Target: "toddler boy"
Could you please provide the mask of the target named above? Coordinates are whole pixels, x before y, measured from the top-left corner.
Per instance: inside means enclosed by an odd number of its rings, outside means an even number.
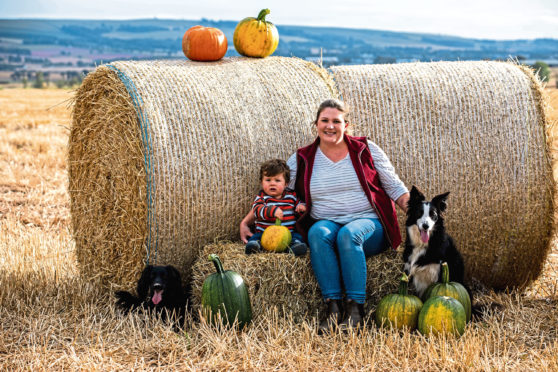
[[[292,239],[288,250],[296,256],[301,256],[307,253],[308,248],[301,235],[294,231],[295,223],[296,222],[295,213],[302,213],[306,211],[306,206],[297,197],[295,192],[286,187],[290,180],[290,170],[285,161],[278,159],[273,159],[263,163],[260,169],[260,180],[262,189],[256,197],[252,206],[252,210],[255,216],[256,232],[249,238],[245,248],[245,254],[257,253],[262,251],[260,240],[264,230],[269,226],[274,225],[277,218],[281,220],[281,225],[286,227],[291,231]]]

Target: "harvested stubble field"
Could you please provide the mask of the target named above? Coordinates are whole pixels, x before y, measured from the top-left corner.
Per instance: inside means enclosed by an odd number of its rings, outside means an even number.
[[[228,370],[517,370],[558,370],[558,250],[555,243],[541,278],[522,293],[483,293],[479,298],[484,302],[496,301],[505,305],[502,312],[487,315],[483,321],[468,325],[464,336],[459,339],[438,337],[426,338],[417,333],[385,331],[370,325],[360,334],[335,334],[322,337],[317,335],[315,320],[296,325],[275,315],[272,309],[242,333],[209,328],[206,324],[190,322],[183,332],[174,332],[171,326],[141,315],[122,316],[115,310],[113,297],[79,277],[69,223],[69,200],[66,188],[66,146],[69,133],[71,92],[63,90],[1,90],[0,98],[0,370],[124,370],[163,369]],[[553,119],[558,120],[558,90],[549,90],[552,105],[556,108]],[[553,155],[558,157],[558,148],[553,146]]]

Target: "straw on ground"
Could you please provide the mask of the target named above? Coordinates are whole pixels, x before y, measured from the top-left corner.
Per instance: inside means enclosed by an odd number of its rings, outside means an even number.
[[[558,293],[557,289],[558,251],[555,244],[545,264],[543,276],[525,293],[482,294],[482,301],[497,301],[504,304],[506,310],[467,327],[465,335],[459,339],[447,338],[427,339],[415,333],[379,330],[371,326],[362,334],[317,336],[314,318],[298,324],[273,314],[262,315],[243,333],[208,328],[205,324],[189,323],[185,332],[175,333],[171,326],[140,315],[121,316],[114,308],[114,300],[92,282],[83,280],[78,276],[74,245],[69,232],[69,199],[65,186],[66,179],[65,146],[68,136],[69,113],[65,104],[52,107],[72,96],[66,91],[2,90],[0,96],[0,289],[0,370],[132,370],[180,368],[186,370],[398,370],[410,371],[455,370],[485,371],[490,370],[558,371]],[[553,91],[554,104],[558,109],[558,91]]]

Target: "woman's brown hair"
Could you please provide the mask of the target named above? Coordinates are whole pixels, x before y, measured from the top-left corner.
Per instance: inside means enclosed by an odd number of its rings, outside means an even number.
[[[314,124],[316,124],[322,111],[327,108],[333,108],[338,110],[344,114],[344,116],[345,122],[349,123],[349,119],[348,117],[349,113],[349,109],[347,105],[343,102],[337,99],[327,99],[321,103],[318,109],[316,117]]]

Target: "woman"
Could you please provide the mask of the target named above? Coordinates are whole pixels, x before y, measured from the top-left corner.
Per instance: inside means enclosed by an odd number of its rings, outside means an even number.
[[[310,145],[299,149],[287,162],[291,170],[291,187],[295,189],[299,198],[305,202],[307,210],[297,221],[297,228],[307,239],[310,247],[312,267],[328,309],[327,317],[320,324],[319,331],[323,332],[335,325],[345,328],[360,326],[364,315],[363,307],[366,295],[366,257],[380,253],[389,245],[395,249],[402,242],[393,201],[406,211],[409,194],[408,190],[399,178],[385,153],[376,145],[364,137],[352,137],[347,132],[349,122],[345,105],[341,101],[330,99],[320,104],[315,123],[318,138]],[[248,227],[254,216],[249,214],[240,223],[241,240],[250,235]],[[343,296],[346,300],[345,317],[340,324],[342,305]]]

